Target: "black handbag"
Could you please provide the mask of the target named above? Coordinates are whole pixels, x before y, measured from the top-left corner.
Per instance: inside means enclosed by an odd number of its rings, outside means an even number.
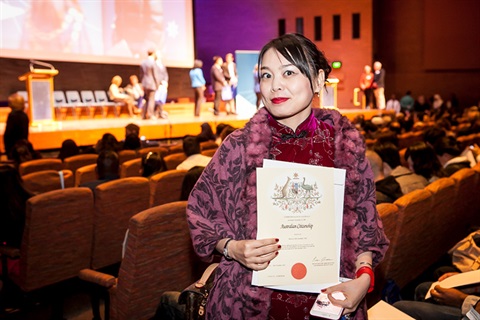
[[[205,319],[205,315],[206,307],[207,302],[210,291],[213,288],[216,267],[218,266],[218,263],[213,263],[207,267],[202,276],[197,282],[191,285],[182,291],[178,299],[179,304],[186,304],[185,313],[185,320],[200,320]]]

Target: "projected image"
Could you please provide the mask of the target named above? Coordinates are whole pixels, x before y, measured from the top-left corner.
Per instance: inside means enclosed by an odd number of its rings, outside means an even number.
[[[161,1],[157,0],[124,0],[112,1],[90,0],[48,0],[36,1],[0,0],[0,7],[0,48],[2,56],[16,58],[109,63],[138,64],[146,55],[147,49],[156,48],[163,53],[165,63],[169,66],[191,67],[193,59],[193,31],[192,0]]]

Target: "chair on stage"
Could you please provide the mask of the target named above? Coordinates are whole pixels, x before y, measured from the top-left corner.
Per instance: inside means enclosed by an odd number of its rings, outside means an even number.
[[[56,118],[59,119],[66,119],[67,114],[68,110],[72,110],[72,117],[76,118],[77,117],[76,112],[75,105],[69,104],[66,99],[64,92],[59,90],[55,90],[54,93],[54,105],[56,112]]]
[[[141,165],[142,159],[140,158],[135,158],[137,159],[130,160],[123,163],[120,167],[120,178],[133,177],[140,177],[141,175],[140,171],[142,164]]]
[[[97,103],[94,94],[92,90],[82,90],[80,93],[82,101],[89,109],[91,118],[94,118],[95,114],[95,110],[96,108],[100,108],[102,112],[102,116],[105,117],[105,113],[104,109],[101,104]]]
[[[109,290],[110,307],[106,304],[105,309],[110,311],[110,319],[149,319],[153,317],[158,306],[160,297],[163,292],[171,290],[181,291],[199,278],[198,270],[204,270],[203,266],[194,253],[186,217],[186,201],[181,201],[154,207],[141,212],[131,218],[128,225],[129,232],[125,248],[125,254],[117,277],[87,269],[80,272],[79,277],[84,280],[95,283]],[[155,270],[159,272],[151,272]]]
[[[138,157],[139,157],[137,151],[133,150],[122,150],[118,152],[119,161],[120,165],[127,161],[132,160]]]
[[[105,91],[103,90],[95,90],[94,93],[97,104],[98,103],[101,105],[104,111],[103,113],[104,117],[107,117],[108,113],[108,108],[112,108],[116,117],[119,117],[122,104],[109,101],[108,97]]]
[[[173,170],[187,158],[187,156],[182,152],[183,153],[178,153],[170,154],[165,157],[164,158],[167,168],[167,170]]]
[[[175,170],[168,170],[154,175],[149,179],[150,189],[150,207],[152,207],[172,202],[179,201],[180,199],[183,181],[185,176],[188,172],[185,170]]]
[[[77,118],[81,118],[82,109],[86,109],[90,111],[87,104],[83,103],[81,98],[79,92],[74,90],[69,90],[65,92],[66,96],[67,103],[73,105],[76,110],[76,112]]]
[[[73,173],[69,170],[63,170],[59,171],[51,170],[45,170],[41,171],[35,172],[22,176],[23,183],[26,189],[35,194],[45,193],[46,192],[61,189],[74,187],[74,178]]]
[[[75,174],[76,170],[81,167],[83,167],[87,165],[96,164],[96,163],[98,156],[97,154],[81,154],[73,156],[72,156],[65,158],[63,162],[65,169],[69,169],[70,170]]]
[[[55,319],[61,318],[62,309],[61,300],[65,293],[60,291],[66,288],[63,281],[69,279],[77,277],[80,270],[89,268],[93,234],[93,213],[94,205],[92,191],[87,188],[69,188],[62,190],[55,190],[34,196],[27,201],[24,232],[20,249],[10,248],[0,246],[0,254],[2,258],[4,278],[12,282],[26,294],[48,286],[55,291],[56,302],[52,312],[56,315]],[[19,258],[19,274],[12,273],[7,275],[7,258]]]
[[[46,158],[40,159],[31,160],[21,163],[19,167],[19,172],[21,176],[31,173],[40,171],[45,170],[54,170],[58,172],[64,168],[62,161],[60,159],[52,158]]]
[[[96,169],[97,165],[95,164],[91,164],[79,168],[76,170],[75,177],[75,187],[77,187],[85,183],[97,180],[97,176]]]

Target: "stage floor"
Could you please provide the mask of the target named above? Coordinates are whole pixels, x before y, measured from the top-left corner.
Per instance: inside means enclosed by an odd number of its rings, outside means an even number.
[[[68,118],[64,121],[53,121],[31,126],[29,132],[29,139],[36,150],[45,150],[58,149],[64,140],[73,139],[80,146],[94,145],[100,139],[104,133],[111,133],[119,140],[123,140],[125,136],[125,126],[130,123],[134,123],[140,126],[140,133],[146,140],[177,139],[189,134],[194,135],[200,133],[200,125],[205,122],[209,123],[214,131],[218,123],[226,123],[238,128],[243,127],[255,112],[255,107],[250,104],[237,104],[237,115],[227,115],[221,106],[219,116],[213,115],[212,111],[213,103],[207,102],[203,104],[200,117],[193,116],[194,103],[180,103],[166,104],[164,108],[169,114],[168,119],[144,120],[137,118],[129,118],[125,113],[117,118],[110,113],[106,119],[98,115],[93,118],[83,116],[78,120]],[[367,119],[379,114],[378,110],[349,109],[339,111],[351,120],[360,113]],[[0,126],[0,148],[4,153],[3,138],[3,133],[5,129],[4,121]]]

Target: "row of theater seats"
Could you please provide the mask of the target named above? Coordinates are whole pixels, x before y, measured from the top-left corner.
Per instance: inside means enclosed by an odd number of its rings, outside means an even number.
[[[12,282],[26,294],[47,287],[57,291],[57,297],[62,295],[60,283],[78,276],[82,279],[97,283],[109,289],[111,305],[106,304],[106,309],[111,311],[111,319],[147,319],[153,316],[161,295],[165,290],[182,290],[199,278],[204,266],[196,260],[193,250],[185,217],[186,202],[176,202],[149,208],[149,192],[148,181],[144,178],[132,177],[101,185],[95,191],[95,195],[89,188],[72,188],[47,192],[30,198],[27,203],[25,226],[20,249],[11,248],[0,246],[0,254],[5,267],[8,258],[19,259],[19,274],[9,274],[3,281]],[[105,267],[121,263],[118,278],[98,272]],[[122,245],[127,229],[129,230],[124,257],[122,261]]]
[[[466,168],[459,171],[447,178],[442,178],[433,182],[423,189],[417,190],[404,195],[393,203],[387,203],[376,205],[384,226],[386,235],[390,240],[390,246],[385,258],[376,269],[376,293],[379,294],[387,280],[392,279],[401,289],[420,275],[443,256],[451,247],[469,233],[469,228],[480,225],[480,202],[477,194],[480,189],[480,163],[473,168]]]

